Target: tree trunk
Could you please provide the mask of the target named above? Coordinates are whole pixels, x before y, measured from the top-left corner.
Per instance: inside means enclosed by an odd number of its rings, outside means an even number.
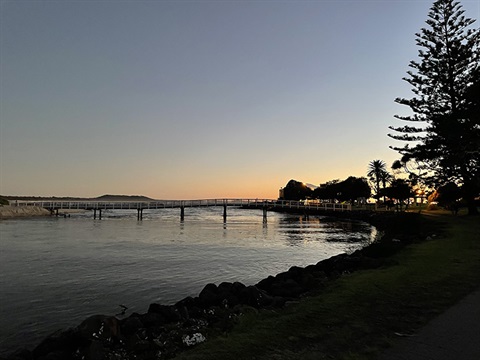
[[[463,198],[467,205],[468,213],[468,215],[476,215],[479,213],[476,205],[475,198],[478,193],[478,189],[474,182],[472,181],[465,181],[463,187],[462,185]],[[464,179],[466,178],[465,176]]]
[[[469,215],[475,215],[479,214],[478,209],[476,205],[474,196],[469,196],[464,198],[467,204],[468,214]]]

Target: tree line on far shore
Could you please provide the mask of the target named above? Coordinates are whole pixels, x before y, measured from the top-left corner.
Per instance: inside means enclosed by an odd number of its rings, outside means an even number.
[[[450,182],[435,189],[430,189],[421,184],[402,177],[402,173],[397,167],[396,162],[391,166],[392,174],[387,170],[386,163],[381,160],[373,160],[368,165],[366,177],[360,177],[350,176],[342,181],[338,179],[332,180],[318,186],[314,186],[292,179],[284,187],[280,189],[279,200],[314,200],[332,202],[348,202],[353,205],[365,205],[372,199],[384,206],[400,209],[407,208],[413,199],[422,203],[427,199],[429,204],[434,204],[448,209],[456,213],[461,206],[467,206],[462,197],[462,190],[457,184]]]
[[[372,197],[378,201],[382,199],[383,203],[390,204],[402,204],[418,194],[412,186],[407,180],[401,178],[397,178],[386,170],[386,163],[380,160],[373,160],[369,165],[366,177],[360,177],[350,176],[344,180],[335,179],[314,187],[293,179],[288,182],[285,187],[281,189],[279,199],[286,200],[303,200],[308,199],[323,200],[331,202],[348,202],[353,205],[358,204],[364,204]]]

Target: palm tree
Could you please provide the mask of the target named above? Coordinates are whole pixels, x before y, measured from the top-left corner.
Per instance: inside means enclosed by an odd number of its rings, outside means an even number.
[[[384,188],[389,179],[390,173],[389,175],[386,169],[386,163],[381,160],[374,160],[369,163],[367,175],[370,181],[374,184],[375,197],[378,201],[379,198],[380,186],[381,182]]]
[[[386,171],[385,171],[381,173],[381,178],[382,188],[386,188],[394,179],[394,178],[391,174]]]
[[[396,179],[391,174],[386,171],[385,171],[381,173],[381,179],[382,187],[383,189],[387,188],[387,185],[389,185]],[[386,201],[386,197],[384,194],[383,199],[384,204]]]

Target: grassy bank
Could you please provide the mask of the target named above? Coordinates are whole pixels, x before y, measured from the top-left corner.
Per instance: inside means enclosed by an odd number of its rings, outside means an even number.
[[[427,220],[427,226],[438,229],[438,235],[421,242],[408,245],[391,258],[390,265],[380,269],[361,271],[345,275],[330,284],[320,292],[288,306],[284,310],[268,311],[252,311],[242,315],[234,329],[227,334],[214,338],[192,350],[179,355],[180,359],[373,359],[399,336],[412,333],[428,321],[480,285],[480,222],[478,217],[455,217],[445,214],[424,213],[423,217]]]

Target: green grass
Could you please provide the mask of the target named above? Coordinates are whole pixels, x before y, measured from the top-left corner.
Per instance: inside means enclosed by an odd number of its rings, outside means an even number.
[[[438,214],[434,216],[425,215],[433,225],[444,229],[441,234],[433,239],[410,245],[392,257],[393,265],[380,269],[357,272],[343,277],[333,282],[322,291],[282,310],[254,312],[241,316],[232,332],[216,337],[211,337],[209,341],[189,351],[179,355],[178,359],[275,359],[279,360],[294,359],[373,359],[401,334],[410,334],[480,285],[480,222],[478,217],[454,217]]]

